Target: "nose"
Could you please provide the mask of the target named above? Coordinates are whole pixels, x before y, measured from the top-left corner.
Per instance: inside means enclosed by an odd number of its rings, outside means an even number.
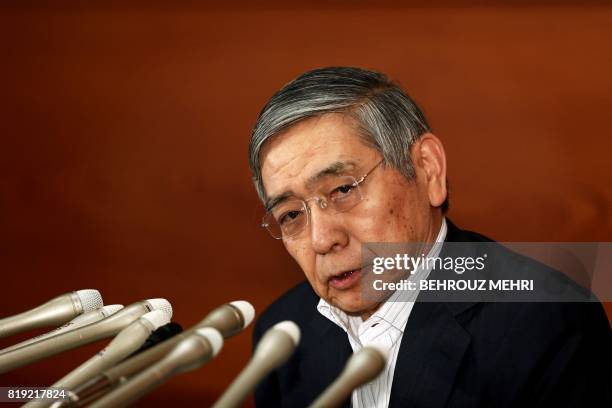
[[[326,208],[325,202],[317,202],[317,204],[309,206],[311,242],[314,251],[319,254],[324,254],[341,249],[348,244],[348,235],[341,222],[341,217]]]

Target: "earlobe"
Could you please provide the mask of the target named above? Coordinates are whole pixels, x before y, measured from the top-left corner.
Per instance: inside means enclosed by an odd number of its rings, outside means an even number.
[[[417,158],[419,166],[424,174],[428,197],[432,207],[440,207],[446,199],[447,195],[446,170],[446,155],[441,141],[434,135],[430,133],[425,133],[419,140],[418,145],[419,157]]]

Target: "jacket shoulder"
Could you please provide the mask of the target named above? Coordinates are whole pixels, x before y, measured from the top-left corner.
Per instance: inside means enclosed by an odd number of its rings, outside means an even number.
[[[307,281],[303,281],[283,294],[263,311],[256,323],[256,330],[262,332],[280,321],[291,320],[295,322],[299,325],[312,317],[313,313],[317,313],[316,306],[320,299]]]

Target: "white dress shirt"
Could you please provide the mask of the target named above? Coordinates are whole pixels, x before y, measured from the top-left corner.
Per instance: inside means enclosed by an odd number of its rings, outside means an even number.
[[[389,359],[382,373],[374,380],[353,391],[352,396],[352,408],[384,408],[388,407],[397,358],[404,330],[415,302],[401,301],[395,301],[403,294],[399,291],[395,291],[380,308],[364,322],[360,316],[350,316],[340,309],[329,304],[321,298],[317,306],[319,313],[340,327],[346,332],[352,349],[356,352],[366,345],[373,344],[388,350]],[[428,253],[428,257],[438,257],[447,232],[447,222],[443,219],[436,241]],[[417,272],[419,279],[425,279],[429,274],[430,270],[421,270]]]

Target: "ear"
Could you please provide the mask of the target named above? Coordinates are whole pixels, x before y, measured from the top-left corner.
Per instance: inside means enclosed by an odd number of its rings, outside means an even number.
[[[420,137],[411,150],[411,155],[415,169],[418,182],[420,180],[427,193],[430,205],[433,207],[440,207],[446,199],[447,195],[446,170],[446,158],[444,149],[441,141],[434,135],[430,133],[426,133]]]

